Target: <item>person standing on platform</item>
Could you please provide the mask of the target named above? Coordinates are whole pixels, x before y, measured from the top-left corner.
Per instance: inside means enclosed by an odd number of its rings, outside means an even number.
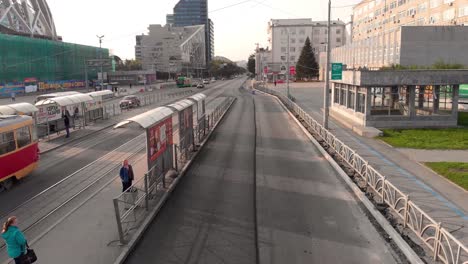
[[[132,182],[134,178],[134,175],[132,166],[130,165],[129,164],[128,160],[125,160],[124,159],[122,168],[120,170],[120,176],[122,183],[122,192],[126,192],[132,186]]]
[[[64,116],[64,122],[66,133],[66,138],[69,138],[70,136],[70,131],[69,133],[70,127],[70,120],[68,111],[67,110]]]

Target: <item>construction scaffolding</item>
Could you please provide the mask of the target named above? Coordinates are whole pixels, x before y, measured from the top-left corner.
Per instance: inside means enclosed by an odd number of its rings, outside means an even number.
[[[67,80],[85,80],[85,60],[100,58],[100,49],[95,47],[42,39],[37,39],[12,35],[0,34],[0,83],[17,82],[22,82],[27,78],[34,78],[40,81]],[[89,79],[97,79],[97,69],[91,68],[87,70]],[[103,59],[110,56],[108,49],[101,49]]]

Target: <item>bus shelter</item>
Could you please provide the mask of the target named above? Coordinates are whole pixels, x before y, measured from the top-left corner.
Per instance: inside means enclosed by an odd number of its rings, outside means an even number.
[[[98,119],[102,119],[104,116],[104,108],[103,101],[114,97],[114,93],[112,91],[108,90],[102,90],[104,91],[100,91],[87,93],[87,95],[91,96],[94,100],[92,101],[86,102],[86,109],[85,116],[86,120],[91,120],[93,121]]]
[[[174,155],[174,148],[172,118],[174,112],[170,109],[165,107],[159,107],[123,121],[114,126],[114,129],[126,127],[144,129],[146,132],[146,138],[147,142],[146,146],[147,150],[148,178],[148,185],[151,186],[158,182],[158,179],[163,179],[164,175],[170,170],[176,167]]]
[[[169,105],[165,107],[173,110],[172,121],[173,128],[174,142],[178,147],[182,156],[186,158],[189,151],[194,149],[194,129],[193,114],[194,102],[190,100],[186,99]]]
[[[29,103],[16,103],[18,104],[2,105],[0,107],[0,115],[26,115],[34,117],[35,115],[39,110],[37,107]]]
[[[193,102],[194,102],[193,109],[193,115],[194,129],[196,129],[198,136],[197,138],[200,142],[202,134],[204,136],[206,132],[205,129],[205,120],[206,108],[205,110],[206,99],[206,95],[199,93],[187,98],[189,100]]]
[[[61,118],[65,115],[69,115],[71,125],[75,126],[77,121],[82,117],[85,116],[86,110],[86,104],[95,101],[92,97],[86,94],[76,94],[72,95],[47,99],[37,102],[35,106],[39,109],[36,118],[38,124],[44,124],[38,127],[38,135],[40,136],[49,134],[51,132],[57,132],[65,129],[65,125]],[[86,124],[83,118],[83,126]]]

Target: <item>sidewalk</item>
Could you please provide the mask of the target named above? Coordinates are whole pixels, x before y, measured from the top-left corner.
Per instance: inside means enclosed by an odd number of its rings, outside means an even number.
[[[461,162],[468,163],[468,150],[429,150],[419,149],[399,148],[395,149],[407,156],[409,158],[415,161],[420,162]]]
[[[453,235],[468,245],[468,193],[416,161],[420,159],[427,159],[427,157],[435,154],[449,157],[456,156],[455,152],[448,155],[441,152],[425,152],[420,156],[419,151],[412,153],[402,152],[378,140],[361,137],[333,120],[330,120],[330,130],[342,141],[356,151],[375,168],[384,175],[396,186],[405,193],[409,194],[412,200],[437,221],[442,222],[443,226],[449,230],[453,231]],[[300,106],[316,120],[321,121],[323,117],[321,109],[323,105],[323,83],[290,83],[290,92],[297,99],[296,103]],[[286,94],[286,85],[282,84],[275,87],[269,83],[269,88],[273,88]]]

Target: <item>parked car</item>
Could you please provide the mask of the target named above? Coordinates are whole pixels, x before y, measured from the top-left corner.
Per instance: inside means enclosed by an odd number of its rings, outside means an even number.
[[[208,84],[211,82],[207,79],[205,79],[204,81],[203,79],[203,84]]]
[[[134,95],[129,95],[131,96],[126,96],[121,100],[119,104],[121,109],[126,109],[135,107],[139,107],[140,105],[140,101],[138,97]]]
[[[206,88],[205,87],[203,83],[199,83],[197,86],[198,89]]]

